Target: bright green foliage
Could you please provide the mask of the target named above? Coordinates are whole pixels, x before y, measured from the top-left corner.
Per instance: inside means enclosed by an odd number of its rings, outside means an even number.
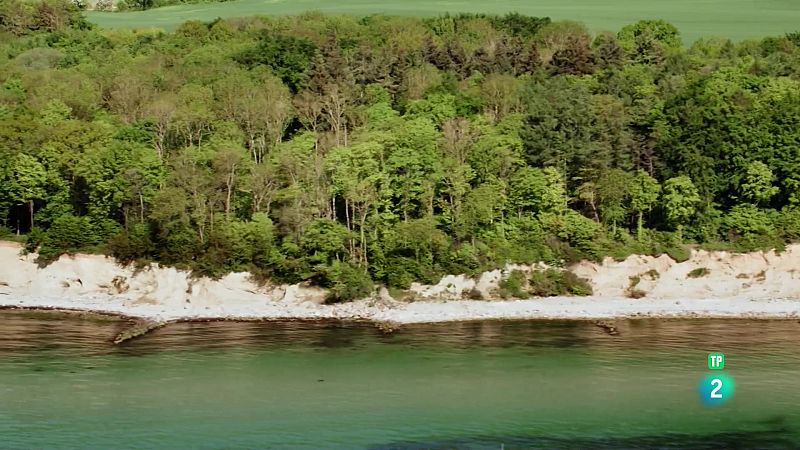
[[[777,221],[777,223],[781,230],[781,233],[787,237],[795,240],[800,239],[800,208],[794,207],[786,207],[781,211]]]
[[[329,289],[329,296],[326,302],[334,303],[353,300],[367,297],[371,294],[373,289],[372,282],[368,274],[361,268],[345,262],[335,261],[331,265],[322,284]]]
[[[779,246],[780,242],[778,238],[776,224],[779,220],[777,212],[773,210],[764,210],[749,204],[742,204],[734,207],[722,221],[728,233],[728,238],[743,250],[754,250]]]
[[[655,179],[642,170],[638,170],[634,175],[631,181],[630,188],[630,206],[632,211],[637,214],[637,238],[641,241],[643,237],[644,229],[644,214],[652,209],[655,205],[661,191],[661,187]]]
[[[437,283],[444,273],[475,274],[511,263],[547,262],[557,266],[580,259],[646,253],[688,257],[686,244],[742,250],[775,247],[800,236],[797,207],[800,203],[800,54],[793,35],[739,43],[710,38],[683,49],[676,29],[663,21],[642,21],[594,39],[581,23],[517,15],[451,15],[434,18],[325,16],[259,17],[184,23],[175,33],[89,29],[63,0],[23,2],[0,2],[0,53],[0,197],[0,231],[27,234],[30,250],[39,249],[43,263],[72,250],[107,252],[126,262],[159,261],[216,277],[231,271],[250,271],[259,281],[307,282],[330,287],[333,302],[369,296],[374,282],[405,289],[413,282]],[[583,294],[589,289],[556,270],[533,283],[540,295]],[[120,17],[166,13],[167,9],[114,15]]]
[[[6,189],[11,201],[20,204],[20,203],[29,205],[30,219],[30,226],[34,226],[34,201],[44,199],[45,195],[46,173],[42,164],[33,157],[27,154],[21,153],[16,156],[9,167],[10,175]]]
[[[664,185],[664,207],[666,211],[667,219],[678,229],[679,235],[685,223],[692,219],[697,210],[697,206],[701,199],[696,188],[689,177],[685,176],[679,176],[666,181]]]
[[[617,225],[623,223],[628,213],[627,204],[633,201],[630,199],[633,182],[631,175],[623,170],[617,169],[611,169],[602,173],[597,182],[597,195],[599,198],[598,205],[601,218],[603,223],[611,226],[612,231],[616,231]]]
[[[751,201],[756,204],[763,204],[769,202],[770,199],[779,192],[778,188],[772,184],[774,179],[774,175],[771,169],[765,164],[759,161],[755,161],[747,164],[744,182],[741,187],[743,197]]]
[[[662,20],[643,20],[636,23],[623,27],[617,36],[619,44],[628,54],[629,58],[637,62],[646,64],[659,62],[666,56],[670,49],[680,48],[682,44],[678,30],[673,25]]]
[[[555,236],[584,253],[585,256],[595,256],[595,242],[599,235],[601,228],[599,224],[572,210],[568,210],[564,215],[558,215],[550,213],[546,213],[541,216],[541,221],[545,229]]]
[[[337,222],[326,219],[319,219],[309,225],[301,239],[301,246],[307,253],[312,261],[317,261],[322,263],[326,263],[335,260],[343,260],[347,253],[346,243],[350,234],[346,228]]]

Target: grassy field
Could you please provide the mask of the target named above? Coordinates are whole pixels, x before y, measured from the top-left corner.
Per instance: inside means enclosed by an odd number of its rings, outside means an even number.
[[[452,0],[448,1],[414,0],[237,0],[232,2],[174,6],[145,11],[117,13],[88,12],[89,19],[103,27],[146,28],[153,27],[171,30],[186,20],[212,20],[218,17],[228,17],[275,14],[295,14],[310,10],[334,13],[358,14],[383,13],[391,15],[436,15],[446,12],[477,12],[501,14],[514,11],[529,15],[581,21],[595,31],[618,30],[621,26],[641,19],[656,18],[664,19],[676,25],[682,33],[685,43],[690,43],[700,37],[721,36],[737,40],[774,35],[781,35],[786,32],[800,30],[800,1],[796,0]]]

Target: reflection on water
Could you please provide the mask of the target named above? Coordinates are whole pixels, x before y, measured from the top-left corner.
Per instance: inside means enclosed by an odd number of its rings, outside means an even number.
[[[605,450],[652,449],[705,449],[709,450],[728,449],[798,449],[797,443],[787,429],[777,428],[773,430],[741,433],[732,432],[698,436],[696,435],[671,433],[660,435],[637,436],[633,438],[597,438],[591,439],[573,438],[565,439],[530,436],[485,436],[435,442],[399,442],[372,446],[369,450],[438,450],[461,449],[498,449],[497,443],[501,441],[501,449],[550,449],[573,450],[594,449]]]
[[[678,320],[636,320],[615,322],[619,334],[613,336],[591,322],[567,321],[478,322],[408,326],[389,334],[363,323],[306,322],[176,323],[115,347],[109,341],[128,324],[121,320],[66,317],[53,313],[0,310],[0,448],[372,448],[377,449],[526,448],[800,448],[800,324],[796,321]],[[725,351],[727,372],[737,380],[737,396],[722,409],[706,408],[697,400],[696,383],[706,371],[706,352]]]

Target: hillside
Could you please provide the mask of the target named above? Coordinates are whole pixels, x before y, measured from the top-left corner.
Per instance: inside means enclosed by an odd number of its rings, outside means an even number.
[[[635,22],[613,33],[592,34],[582,24],[520,15],[414,17],[281,16],[185,23],[173,32],[93,29],[71,3],[61,0],[22,3],[12,0],[1,8],[0,77],[0,235],[18,235],[44,266],[71,252],[106,253],[124,262],[159,263],[215,279],[246,270],[265,283],[310,283],[327,289],[333,302],[363,297],[377,284],[405,291],[414,283],[435,284],[448,273],[473,275],[514,264],[544,263],[561,268],[582,260],[625,259],[632,253],[686,259],[690,249],[749,251],[782,248],[800,236],[800,33],[738,43],[718,38],[686,46],[678,28],[662,20]],[[549,280],[560,293],[562,280]]]

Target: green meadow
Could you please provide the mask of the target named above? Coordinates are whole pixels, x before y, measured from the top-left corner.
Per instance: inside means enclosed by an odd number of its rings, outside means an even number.
[[[555,20],[569,19],[583,22],[594,31],[617,30],[626,24],[642,19],[664,19],[676,25],[687,44],[701,37],[718,36],[739,40],[782,34],[800,29],[800,3],[796,0],[536,0],[453,0],[447,1],[409,0],[238,0],[230,2],[171,6],[151,10],[115,13],[90,11],[87,15],[91,21],[107,28],[161,28],[169,31],[185,21],[256,15],[295,14],[310,10],[332,13],[367,15],[375,13],[430,16],[448,12],[497,13],[517,12],[534,16],[548,16]]]

